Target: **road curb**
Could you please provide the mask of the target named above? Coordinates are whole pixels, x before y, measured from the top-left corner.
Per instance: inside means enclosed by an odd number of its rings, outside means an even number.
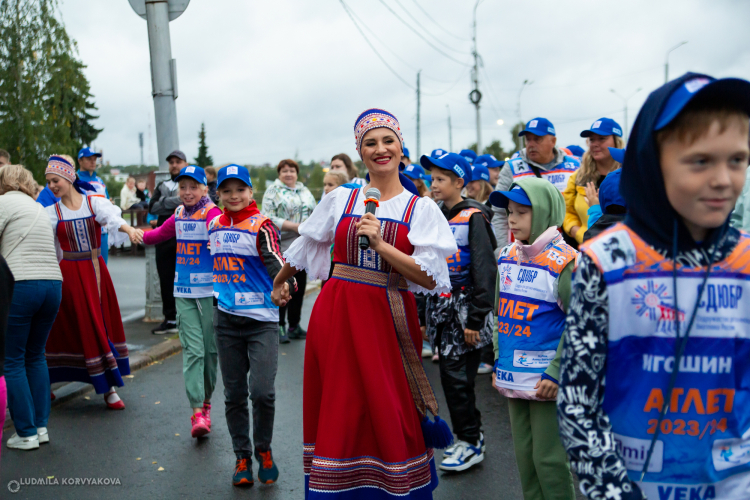
[[[131,373],[139,370],[148,366],[154,362],[162,360],[181,351],[182,347],[178,338],[173,339],[168,339],[144,351],[137,353],[130,358],[130,367]],[[51,406],[54,407],[79,396],[93,391],[93,385],[79,382],[71,382],[53,391],[56,399],[51,402]],[[13,423],[8,412],[6,412],[6,421],[3,430],[13,426]]]

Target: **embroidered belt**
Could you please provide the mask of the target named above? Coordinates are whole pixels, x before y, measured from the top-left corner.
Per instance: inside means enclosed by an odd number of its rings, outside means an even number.
[[[71,252],[63,251],[63,260],[75,261],[90,260],[94,258],[98,258],[102,251],[98,248],[91,251],[81,252]]]
[[[344,264],[336,263],[332,274],[333,278],[385,288],[398,341],[401,358],[409,388],[416,407],[421,418],[425,418],[428,410],[437,417],[438,413],[438,405],[433,391],[422,365],[421,354],[417,352],[410,333],[402,294],[398,291],[407,290],[408,286],[404,277],[395,271],[388,273]]]
[[[333,271],[332,278],[384,288],[389,287],[389,280],[392,275],[386,272],[339,263],[335,263]],[[397,275],[401,278],[397,282],[397,290],[404,291],[408,290],[408,284],[406,280],[402,275]]]

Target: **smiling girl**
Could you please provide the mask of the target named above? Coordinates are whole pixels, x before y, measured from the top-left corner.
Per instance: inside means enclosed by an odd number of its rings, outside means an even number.
[[[306,497],[310,500],[321,498],[356,499],[378,490],[378,498],[401,498],[418,493],[420,498],[429,498],[437,483],[432,447],[436,445],[425,421],[427,409],[436,415],[437,406],[416,347],[422,343],[415,299],[411,292],[442,293],[451,291],[446,258],[458,251],[447,221],[433,201],[415,196],[401,184],[411,182],[398,173],[404,145],[397,119],[385,110],[371,109],[359,115],[354,128],[357,149],[369,173],[370,184],[358,189],[335,189],[324,198],[307,221],[299,226],[300,236],[285,254],[287,263],[275,279],[272,298],[281,306],[288,298],[282,287],[287,279],[304,268],[315,279],[331,278],[322,290],[313,309],[309,325],[304,366],[304,465],[306,477]],[[377,188],[381,195],[376,214],[365,214],[365,194],[369,188]],[[369,237],[369,249],[363,250],[358,246],[359,236]],[[330,246],[335,240],[333,266],[331,272]],[[333,303],[338,314],[332,315]]]

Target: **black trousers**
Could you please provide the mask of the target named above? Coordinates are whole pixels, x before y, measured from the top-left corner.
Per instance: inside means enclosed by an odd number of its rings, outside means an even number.
[[[166,321],[176,321],[176,309],[174,295],[173,296],[175,278],[177,242],[176,237],[155,246],[156,266],[159,277],[163,308],[163,313]]]
[[[457,439],[473,444],[479,441],[482,424],[480,411],[476,407],[475,380],[481,359],[482,349],[475,349],[455,358],[451,358],[441,355],[439,359],[439,365],[441,381],[448,407],[453,428],[453,432]],[[439,338],[442,333],[442,325],[438,325],[436,345],[440,345]]]
[[[306,271],[303,270],[298,272],[295,276],[297,283],[297,291],[291,294],[291,299],[286,306],[280,308],[279,313],[279,326],[285,326],[287,319],[288,321],[289,329],[298,326],[301,320],[301,314],[307,279]]]

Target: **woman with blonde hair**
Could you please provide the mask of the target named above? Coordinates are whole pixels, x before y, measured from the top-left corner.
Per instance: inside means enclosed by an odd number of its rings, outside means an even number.
[[[567,188],[562,192],[566,205],[566,213],[563,225],[563,230],[580,244],[588,226],[588,210],[590,206],[598,204],[598,188],[606,175],[620,168],[621,164],[613,159],[608,149],[609,147],[621,149],[625,147],[622,129],[619,124],[610,118],[601,118],[593,123],[590,129],[582,131],[580,135],[586,138],[589,150],[585,152],[581,161],[581,167],[569,178]]]
[[[61,302],[62,290],[62,275],[58,263],[51,226],[44,208],[35,201],[37,186],[31,173],[21,165],[8,165],[0,170],[0,253],[6,261],[15,280],[12,290],[4,357],[8,404],[16,431],[7,443],[7,447],[24,450],[38,449],[40,444],[49,442],[47,424],[50,411],[50,380],[45,353],[45,346]],[[3,362],[0,358],[0,371]]]
[[[366,179],[358,177],[358,170],[348,155],[343,152],[332,157],[330,165],[330,171],[341,171],[346,173],[349,179],[348,183],[355,184],[359,186],[364,186],[366,183]]]

